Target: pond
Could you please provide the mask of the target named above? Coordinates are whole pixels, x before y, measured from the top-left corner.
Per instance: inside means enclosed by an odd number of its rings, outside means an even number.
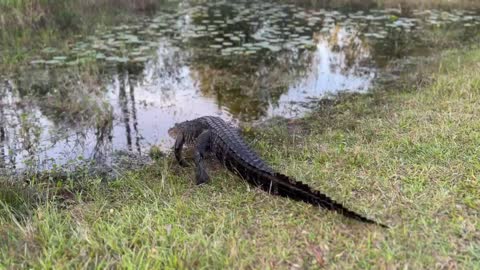
[[[174,9],[161,10],[150,16],[140,16],[136,22],[99,29],[92,36],[79,36],[67,51],[49,47],[43,48],[41,54],[19,73],[0,75],[0,174],[10,174],[22,170],[43,170],[87,160],[110,167],[118,156],[127,155],[144,158],[153,145],[168,151],[173,143],[166,133],[174,123],[205,115],[217,115],[233,123],[260,121],[274,116],[299,117],[305,114],[316,100],[333,97],[340,92],[366,92],[385,80],[395,80],[395,74],[388,74],[388,68],[395,60],[429,55],[438,36],[449,36],[452,40],[467,41],[480,33],[480,13],[467,10],[416,10],[351,8],[347,9],[312,8],[268,2],[223,1],[198,4],[182,2]]]

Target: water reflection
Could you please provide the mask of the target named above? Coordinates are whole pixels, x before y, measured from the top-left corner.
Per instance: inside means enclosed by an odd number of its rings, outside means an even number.
[[[111,167],[114,153],[125,151],[141,156],[153,145],[160,145],[160,149],[167,150],[173,143],[166,132],[174,123],[205,115],[218,115],[229,121],[253,121],[277,115],[295,117],[307,112],[310,101],[341,91],[365,92],[371,87],[379,71],[392,57],[405,57],[419,44],[416,30],[422,28],[420,18],[394,17],[386,11],[378,11],[374,15],[359,11],[344,12],[320,9],[304,9],[290,5],[283,6],[270,3],[220,3],[193,6],[183,2],[180,11],[174,14],[164,13],[152,18],[141,18],[137,24],[118,26],[109,31],[100,32],[100,37],[90,37],[76,45],[71,56],[42,62],[27,72],[8,77],[0,86],[0,175],[16,169],[47,169],[56,164],[65,164],[82,157]],[[100,61],[97,71],[75,66],[68,67],[58,59],[79,59],[80,47]],[[480,17],[469,13],[468,23],[474,25]],[[444,23],[435,13],[427,18]],[[464,35],[470,35],[475,27],[471,26]],[[152,51],[147,58],[142,54]]]
[[[320,33],[315,35],[316,45],[316,49],[313,53],[311,64],[308,67],[308,71],[305,76],[297,80],[290,85],[288,91],[279,98],[278,102],[269,105],[270,115],[278,115],[290,117],[294,117],[308,110],[308,103],[320,97],[324,97],[329,94],[344,91],[364,92],[368,90],[376,73],[375,69],[369,68],[367,64],[371,62],[371,50],[368,45],[359,38],[358,33],[356,29],[348,29],[344,27],[338,26],[333,29],[325,33]]]

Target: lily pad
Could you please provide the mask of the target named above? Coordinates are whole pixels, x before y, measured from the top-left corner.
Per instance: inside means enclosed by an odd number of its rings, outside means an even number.
[[[279,46],[271,45],[267,45],[269,46],[265,46],[265,48],[273,52],[277,52],[281,50],[281,47]]]
[[[112,56],[110,57],[106,57],[105,60],[109,62],[124,63],[128,62],[129,59],[125,57],[122,57]]]
[[[45,61],[45,64],[50,65],[59,65],[63,63],[63,61],[53,60],[52,60]]]
[[[76,58],[76,60],[70,61],[66,63],[66,65],[71,66],[75,66],[79,64],[80,64],[80,60],[79,62]]]
[[[96,59],[101,60],[105,59],[107,57],[102,53],[97,53],[95,56]]]
[[[148,58],[146,57],[136,57],[131,59],[133,60],[131,61],[136,62],[147,62],[148,60]]]
[[[67,58],[66,56],[56,56],[51,59],[56,60],[62,62],[68,59]]]
[[[45,53],[53,53],[59,51],[55,48],[49,47],[45,47],[47,48],[42,49],[42,52]]]
[[[378,33],[365,33],[364,36],[366,37],[370,37],[380,39],[384,39],[385,37],[385,36]]]
[[[45,64],[45,60],[34,60],[30,62],[30,64],[35,65]]]
[[[220,49],[224,46],[216,44],[213,44],[209,46],[211,48],[216,49]]]

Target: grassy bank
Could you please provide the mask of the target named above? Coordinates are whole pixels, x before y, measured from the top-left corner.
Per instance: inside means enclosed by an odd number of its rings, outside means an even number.
[[[109,13],[126,12],[134,13],[135,12],[142,12],[153,11],[166,1],[159,0],[136,0],[132,1],[122,0],[108,0],[90,1],[68,0],[61,1],[49,0],[0,0],[0,26],[5,32],[13,29],[17,30],[27,28],[41,29],[42,28],[56,28],[62,30],[69,29],[69,30],[81,28],[90,20],[94,18],[96,22],[102,22]]]
[[[154,165],[107,183],[81,174],[59,179],[34,179],[24,184],[1,182],[0,195],[0,268],[26,268],[120,267],[136,269],[223,268],[248,269],[297,269],[325,267],[331,269],[480,269],[480,184],[478,180],[480,168],[480,117],[480,49],[465,52],[449,52],[442,56],[440,69],[428,77],[419,88],[410,85],[402,91],[395,90],[346,98],[297,121],[282,121],[248,135],[249,140],[263,157],[280,170],[321,190],[359,212],[392,226],[390,230],[362,224],[304,204],[270,196],[249,186],[217,166],[212,166],[212,182],[199,188],[193,184],[192,168],[183,169],[175,164],[172,157],[161,159]]]

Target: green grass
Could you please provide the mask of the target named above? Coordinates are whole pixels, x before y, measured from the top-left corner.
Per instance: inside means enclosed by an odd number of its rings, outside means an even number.
[[[160,160],[154,165],[107,183],[80,174],[73,180],[49,180],[34,179],[26,185],[3,182],[0,191],[0,268],[67,268],[194,269],[304,269],[325,267],[329,269],[456,269],[480,269],[480,184],[478,179],[480,175],[480,49],[463,52],[450,52],[443,55],[439,69],[427,78],[429,83],[418,89],[413,86],[403,91],[394,90],[346,97],[297,121],[278,121],[269,127],[255,130],[247,137],[256,150],[277,169],[319,189],[358,212],[390,225],[391,229],[359,223],[336,214],[283,198],[274,197],[251,187],[217,166],[211,166],[212,182],[200,187],[193,185],[193,169],[177,167],[171,156]]]

